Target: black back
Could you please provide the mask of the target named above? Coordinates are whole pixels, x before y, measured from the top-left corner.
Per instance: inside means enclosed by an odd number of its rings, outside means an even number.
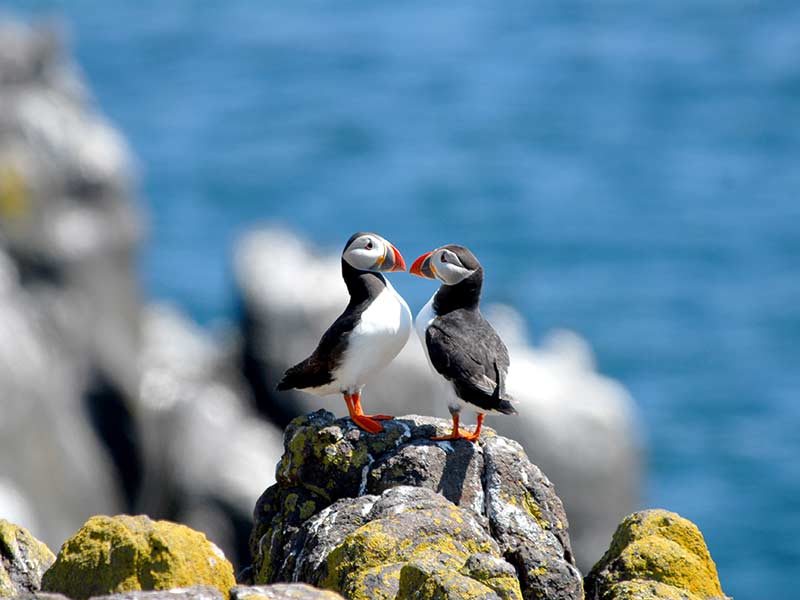
[[[309,357],[287,370],[277,386],[277,390],[299,389],[322,386],[331,382],[336,369],[340,364],[348,344],[350,334],[360,321],[362,314],[372,302],[386,287],[386,280],[381,273],[363,271],[355,268],[342,259],[342,275],[350,295],[350,300],[346,308],[323,335],[317,347]],[[347,243],[346,247],[360,234],[356,234]]]
[[[442,285],[434,298],[434,310],[437,316],[426,331],[426,344],[431,363],[436,371],[451,382],[459,398],[484,410],[491,410],[509,414],[517,414],[505,390],[505,380],[510,362],[507,349],[499,336],[479,311],[479,303],[484,271],[480,267],[469,277],[454,286]]]

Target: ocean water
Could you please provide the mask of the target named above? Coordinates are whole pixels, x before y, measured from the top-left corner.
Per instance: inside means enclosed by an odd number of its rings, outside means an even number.
[[[0,4],[16,14],[60,17],[71,30],[75,52],[102,109],[126,135],[140,163],[142,204],[149,217],[150,236],[142,257],[141,276],[149,296],[175,302],[205,325],[236,316],[229,258],[237,236],[260,223],[279,222],[336,251],[353,231],[372,228],[394,241],[408,260],[445,242],[465,243],[487,267],[486,299],[511,303],[525,315],[533,340],[554,327],[575,329],[593,345],[601,371],[625,383],[640,406],[648,472],[644,505],[673,509],[700,525],[719,569],[724,591],[739,598],[795,598],[800,552],[800,4],[789,0],[731,2],[726,0],[567,2],[294,2],[55,2],[17,0]],[[396,286],[416,310],[432,292],[426,282],[397,276]]]

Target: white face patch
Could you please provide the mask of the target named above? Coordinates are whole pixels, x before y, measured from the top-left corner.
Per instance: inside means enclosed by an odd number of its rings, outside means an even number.
[[[380,266],[378,262],[384,258],[386,251],[385,241],[376,235],[366,234],[355,239],[343,253],[343,259],[356,269],[363,270],[372,270]]]
[[[475,272],[464,267],[456,254],[449,250],[444,248],[436,251],[431,257],[431,265],[435,275],[438,279],[447,285],[456,285]]]

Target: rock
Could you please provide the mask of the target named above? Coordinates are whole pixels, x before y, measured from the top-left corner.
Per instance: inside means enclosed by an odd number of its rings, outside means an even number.
[[[0,514],[9,516],[36,533],[45,542],[52,545],[61,544],[78,525],[95,513],[121,509],[122,499],[114,481],[113,465],[102,443],[92,428],[83,400],[84,381],[80,371],[74,368],[74,358],[69,357],[38,302],[21,284],[18,269],[0,248],[0,390],[0,474]]]
[[[267,489],[256,505],[251,543],[254,582],[301,581],[339,592],[349,598],[409,598],[412,589],[426,589],[423,598],[458,597],[469,590],[469,597],[504,598],[581,598],[581,579],[572,559],[565,512],[549,481],[526,457],[518,443],[497,436],[488,427],[480,442],[431,442],[429,437],[449,430],[450,422],[429,417],[405,416],[384,423],[385,430],[378,435],[365,434],[348,419],[336,420],[332,414],[323,410],[293,420],[284,434],[284,455],[277,468],[277,484]]]
[[[0,519],[0,597],[14,597],[22,594],[35,592],[40,589],[42,577],[44,573],[54,561],[55,557],[46,545],[33,537],[28,531],[5,520]]]
[[[336,593],[325,590],[321,590],[305,584],[272,584],[274,585],[254,586],[236,586],[231,591],[231,600],[343,600],[342,596]]]
[[[525,321],[511,308],[488,306],[485,311],[510,348],[511,366],[506,387],[518,401],[519,417],[490,417],[490,422],[502,435],[518,440],[540,468],[554,481],[570,516],[572,541],[578,563],[587,569],[601,556],[618,522],[638,505],[641,480],[635,406],[622,385],[598,373],[587,343],[574,333],[556,332],[546,337],[541,347],[532,347],[525,338]],[[305,357],[313,349],[324,331],[348,302],[337,254],[313,255],[309,243],[282,229],[265,229],[246,236],[238,245],[235,258],[236,277],[242,306],[241,326],[243,334],[242,367],[262,412],[284,427],[293,418],[324,405],[343,412],[345,406],[338,397],[323,400],[302,392],[275,393],[274,388],[284,369]],[[413,335],[406,347],[385,371],[365,389],[365,406],[372,412],[432,414],[447,417],[446,404],[427,364],[419,341]],[[467,423],[473,417],[465,412]]]
[[[175,588],[167,590],[155,591],[139,591],[118,593],[101,596],[94,596],[91,600],[202,600],[223,600],[223,595],[218,589],[208,586],[195,586],[186,588]]]
[[[155,304],[146,308],[143,315],[142,379],[135,410],[142,437],[142,452],[145,468],[142,490],[136,509],[144,513],[161,515],[203,531],[222,548],[237,566],[250,561],[247,540],[250,534],[252,507],[263,490],[264,480],[273,481],[274,466],[282,454],[282,432],[269,423],[260,419],[254,411],[245,385],[222,347],[175,310]]]
[[[633,600],[637,599],[694,600],[707,600],[725,597],[720,584],[716,568],[701,533],[693,523],[674,513],[663,510],[647,510],[632,514],[623,520],[613,537],[610,548],[587,576],[585,582],[587,600]]]
[[[501,590],[503,596],[498,595],[495,591],[473,578],[429,562],[421,563],[413,562],[402,567],[400,574],[400,580],[396,599],[401,600],[410,600],[414,599],[423,600],[458,600],[464,598],[479,600],[497,600],[501,597],[520,598],[518,582],[514,581],[511,587]]]
[[[0,227],[0,261],[10,263],[14,274],[6,281],[0,302],[0,388],[7,392],[0,396],[0,470],[27,502],[38,535],[51,544],[59,543],[80,523],[93,513],[118,511],[129,506],[137,491],[139,468],[135,433],[129,401],[137,386],[139,295],[134,263],[142,226],[133,199],[132,160],[123,139],[98,111],[79,72],[63,48],[57,32],[5,22],[0,22]]]
[[[43,307],[73,351],[78,352],[124,392],[132,393],[138,375],[129,358],[136,354],[139,295],[134,263],[142,228],[133,195],[132,158],[124,139],[99,113],[77,69],[63,49],[56,31],[45,29],[33,29],[5,21],[0,24],[0,39],[6,59],[0,60],[0,188],[0,238],[20,270],[28,290],[49,300]]]
[[[90,518],[78,532],[64,543],[54,563],[44,575],[42,582],[42,590],[61,593],[77,600],[110,593],[143,590],[161,590],[198,585],[208,585],[220,590],[225,597],[235,582],[232,567],[222,552],[202,534],[185,526],[165,521],[153,521],[145,516],[123,516],[114,517],[98,516]]]

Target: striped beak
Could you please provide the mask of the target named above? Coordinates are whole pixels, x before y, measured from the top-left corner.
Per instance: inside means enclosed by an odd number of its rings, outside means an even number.
[[[406,265],[402,256],[396,248],[390,243],[384,240],[385,242],[385,250],[384,254],[377,262],[375,269],[379,271],[385,272],[406,271]]]
[[[435,250],[419,256],[414,262],[410,270],[410,273],[417,276],[429,279],[435,279],[435,274],[434,269],[431,263],[431,258]]]

